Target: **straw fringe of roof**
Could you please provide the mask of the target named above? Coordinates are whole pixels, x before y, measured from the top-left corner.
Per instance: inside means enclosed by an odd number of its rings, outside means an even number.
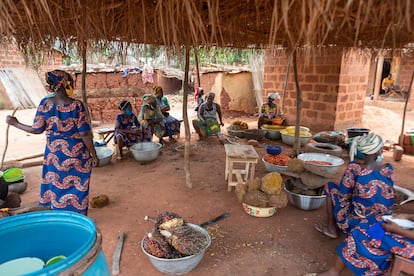
[[[411,0],[392,0],[388,1],[378,0],[309,0],[305,1],[293,0],[256,1],[242,0],[104,0],[99,1],[87,0],[83,1],[69,0],[56,1],[52,0],[1,0],[0,5],[0,33],[7,37],[15,37],[20,44],[31,43],[37,44],[52,43],[57,36],[62,40],[103,40],[173,46],[183,45],[198,46],[227,46],[239,48],[254,47],[258,48],[279,45],[286,47],[332,45],[354,47],[400,48],[413,41],[414,35],[414,24],[411,17],[414,13],[414,7]]]

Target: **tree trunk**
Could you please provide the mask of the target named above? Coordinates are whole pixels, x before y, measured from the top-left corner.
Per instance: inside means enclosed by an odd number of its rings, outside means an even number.
[[[192,188],[192,185],[190,169],[190,159],[189,161],[190,153],[190,136],[191,136],[188,118],[187,107],[188,99],[189,79],[188,75],[189,73],[189,69],[190,57],[189,59],[190,51],[187,45],[185,52],[185,68],[183,96],[183,118],[185,129],[185,134],[184,157],[184,168],[186,180],[186,184],[188,188]]]
[[[197,79],[197,83],[198,87],[201,87],[201,82],[200,77],[199,66],[198,55],[198,51],[195,47],[194,49],[194,53],[196,66]]]

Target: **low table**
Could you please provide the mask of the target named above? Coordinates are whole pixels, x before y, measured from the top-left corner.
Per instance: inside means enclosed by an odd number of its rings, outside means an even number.
[[[115,130],[114,128],[100,128],[102,129],[98,129],[96,132],[99,136],[100,139],[104,140],[104,141],[106,144],[113,138]]]
[[[230,192],[233,186],[235,186],[239,183],[245,184],[248,179],[254,179],[255,169],[255,165],[258,163],[259,157],[253,146],[249,145],[243,145],[225,144],[226,159],[225,168],[225,180],[228,180],[228,191]],[[241,165],[243,168],[234,168]],[[234,182],[233,178],[234,174],[236,178]],[[242,175],[244,175],[244,180],[242,176]]]

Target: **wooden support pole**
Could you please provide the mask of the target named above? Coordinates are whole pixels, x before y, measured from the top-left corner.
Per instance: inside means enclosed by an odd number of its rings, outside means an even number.
[[[190,139],[191,135],[190,130],[187,110],[188,102],[188,94],[189,80],[188,73],[189,75],[190,51],[189,46],[187,46],[185,50],[185,68],[184,79],[183,88],[184,86],[183,93],[183,117],[185,129],[185,133],[184,156],[184,168],[186,180],[186,184],[188,188],[192,188],[192,183],[190,169]]]

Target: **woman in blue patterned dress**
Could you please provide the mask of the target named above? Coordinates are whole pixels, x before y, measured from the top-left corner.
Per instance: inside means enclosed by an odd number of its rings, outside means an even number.
[[[37,134],[46,132],[46,145],[43,164],[39,206],[49,206],[53,209],[73,211],[87,215],[89,196],[89,186],[92,167],[98,165],[98,158],[93,143],[91,129],[84,104],[80,101],[70,97],[73,92],[73,78],[66,72],[59,70],[46,73],[46,80],[54,94],[41,100],[32,126],[20,123],[16,117],[8,116],[6,120],[8,124],[30,133]]]
[[[339,275],[342,270],[347,267],[356,275],[388,275],[394,254],[414,261],[414,230],[404,228],[391,221],[380,221],[367,229],[359,228],[352,230],[350,235],[341,243],[337,249],[338,256],[334,265],[327,271],[315,275]],[[406,219],[414,221],[414,214],[394,214],[393,217],[401,219]]]
[[[168,100],[164,95],[163,93],[163,89],[159,86],[155,86],[153,89],[155,98],[156,98],[157,104],[159,107],[162,113],[165,118],[165,129],[166,131],[165,136],[168,136],[170,141],[176,141],[173,137],[174,135],[178,135],[179,137],[180,131],[180,121],[175,118],[169,114],[170,108],[170,104]]]
[[[327,196],[326,205],[328,225],[318,224],[315,225],[316,230],[331,238],[337,238],[339,229],[347,236],[355,227],[362,227],[366,228],[381,220],[381,216],[391,213],[391,209],[394,202],[393,183],[393,167],[390,163],[385,164],[381,163],[382,159],[383,142],[381,137],[373,133],[367,135],[355,137],[350,149],[350,162],[347,167],[341,181],[338,186],[336,183],[330,182],[325,185],[324,192]],[[364,162],[360,164],[354,161],[354,157],[358,151],[364,154]]]
[[[119,156],[118,154],[117,158],[122,160],[123,156],[122,150],[124,146],[129,147],[136,143],[141,142],[142,138],[141,127],[138,121],[137,117],[132,110],[132,106],[130,102],[124,99],[118,106],[122,113],[117,114],[116,118],[115,127],[114,141],[117,146]]]

